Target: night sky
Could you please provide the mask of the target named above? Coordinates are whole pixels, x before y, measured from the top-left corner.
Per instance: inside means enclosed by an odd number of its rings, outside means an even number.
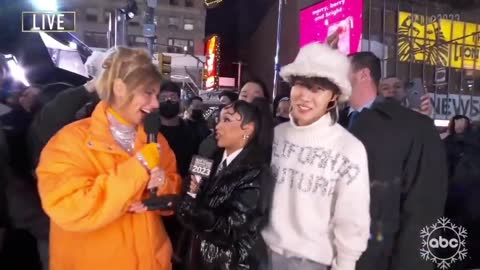
[[[215,8],[207,9],[206,31],[206,35],[217,34],[221,37],[221,55],[220,76],[227,77],[236,77],[237,69],[233,62],[245,59],[238,59],[240,49],[248,43],[251,36],[255,32],[263,17],[272,3],[276,3],[276,0],[225,0]],[[11,51],[11,47],[16,45],[16,40],[11,38],[13,36],[10,30],[17,32],[20,26],[10,21],[15,16],[7,16],[4,14],[13,14],[9,10],[15,9],[24,10],[25,8],[14,7],[13,3],[20,5],[25,4],[28,0],[13,1],[9,0],[0,0],[0,11],[3,27],[0,36],[0,40],[8,40],[11,42],[3,42],[0,47],[0,51]],[[18,18],[22,15],[18,11]]]
[[[217,34],[221,37],[221,59],[220,76],[225,77],[236,77],[237,67],[232,63],[242,59],[238,59],[239,55],[239,51],[248,41],[257,28],[271,3],[276,2],[275,0],[224,0],[219,6],[207,10],[206,31],[206,35]]]

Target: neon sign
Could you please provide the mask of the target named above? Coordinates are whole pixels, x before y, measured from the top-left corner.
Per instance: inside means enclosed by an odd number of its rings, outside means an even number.
[[[205,53],[207,59],[205,65],[205,90],[211,90],[218,89],[219,83],[219,56],[220,52],[219,45],[220,45],[219,38],[216,34],[207,40],[205,48],[206,52]]]
[[[212,8],[218,5],[224,1],[222,0],[204,0],[204,2],[207,8]]]
[[[447,19],[433,19],[422,15],[405,12],[399,12],[398,21],[398,53],[400,61],[408,62],[412,59],[417,62],[425,62],[426,64],[447,67],[473,69],[480,70],[480,35],[478,31],[480,25],[472,23]]]

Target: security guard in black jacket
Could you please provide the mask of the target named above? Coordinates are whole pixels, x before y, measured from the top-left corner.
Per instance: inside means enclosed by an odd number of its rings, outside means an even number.
[[[422,260],[420,255],[421,241],[420,233],[422,228],[433,224],[443,216],[447,190],[447,167],[444,147],[431,119],[421,114],[403,107],[397,101],[383,99],[377,96],[377,87],[381,76],[380,61],[372,52],[361,52],[351,57],[352,65],[351,80],[353,88],[349,106],[340,113],[339,122],[361,141],[365,145],[368,157],[371,188],[371,236],[367,249],[357,263],[357,270],[434,270],[435,264]]]

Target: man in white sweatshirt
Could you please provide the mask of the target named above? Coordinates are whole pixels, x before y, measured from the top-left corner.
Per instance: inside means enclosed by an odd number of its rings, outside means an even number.
[[[292,85],[291,94],[291,120],[276,127],[272,155],[272,170],[276,181],[270,219],[262,234],[269,249],[269,262],[271,270],[328,270],[354,270],[357,261],[367,246],[370,222],[369,209],[369,177],[366,151],[362,143],[336,122],[338,116],[337,109],[338,102],[345,102],[351,94],[351,87],[348,76],[350,65],[348,58],[339,52],[321,44],[313,43],[302,48],[294,62],[282,68],[280,75]]]

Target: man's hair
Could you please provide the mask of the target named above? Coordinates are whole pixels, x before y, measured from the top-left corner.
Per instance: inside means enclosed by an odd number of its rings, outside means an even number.
[[[376,55],[371,52],[357,52],[359,53],[351,54],[350,57],[352,66],[355,71],[357,71],[360,69],[366,68],[370,70],[370,72],[372,79],[378,87],[381,77],[381,64],[380,60]]]
[[[341,91],[339,87],[329,79],[324,77],[315,77],[313,78],[301,76],[292,76],[291,78],[291,82],[290,82],[292,86],[296,85],[300,85],[305,87],[309,89],[313,89],[316,87],[318,87],[322,89],[329,90],[333,92],[333,94],[340,95]]]
[[[178,84],[175,83],[171,81],[164,81],[161,86],[160,91],[161,92],[171,92],[177,94],[180,98],[181,94],[181,90]]]

